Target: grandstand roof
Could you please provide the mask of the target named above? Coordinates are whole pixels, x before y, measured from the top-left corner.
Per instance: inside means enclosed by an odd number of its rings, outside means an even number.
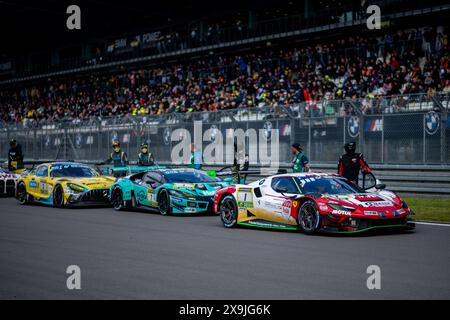
[[[0,0],[0,33],[3,43],[0,47],[0,53],[18,54],[27,51],[69,44],[78,43],[95,38],[113,37],[125,33],[130,33],[146,29],[166,27],[172,24],[185,24],[210,17],[227,16],[235,16],[240,13],[244,14],[250,10],[259,10],[268,18],[299,13],[304,10],[304,2],[309,1],[309,10],[320,9],[354,4],[359,5],[360,0],[255,0],[241,1],[237,0],[217,1],[212,2],[207,0],[170,0],[160,1],[124,0],[119,1],[101,0],[79,0],[75,1],[67,0]],[[66,8],[74,3],[80,6],[82,13],[82,30],[76,32],[66,30],[65,25],[67,17]]]

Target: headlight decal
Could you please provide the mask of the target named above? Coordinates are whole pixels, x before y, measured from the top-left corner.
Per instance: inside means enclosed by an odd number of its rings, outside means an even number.
[[[67,186],[69,192],[72,191],[78,193],[84,192],[85,190],[85,188],[76,184],[70,183],[68,183]]]

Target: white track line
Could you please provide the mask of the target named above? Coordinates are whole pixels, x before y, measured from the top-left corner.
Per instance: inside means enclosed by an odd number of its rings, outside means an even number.
[[[414,222],[417,224],[425,225],[440,226],[450,227],[450,224],[437,223],[425,222]]]

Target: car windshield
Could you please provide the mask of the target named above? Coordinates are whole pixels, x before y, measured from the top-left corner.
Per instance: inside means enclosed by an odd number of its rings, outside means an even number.
[[[209,176],[205,173],[201,171],[195,170],[190,171],[169,171],[164,173],[167,182],[172,183],[202,183],[217,182],[222,181],[218,178]]]
[[[51,177],[93,177],[97,176],[97,174],[95,170],[88,166],[74,165],[67,165],[63,164],[65,165],[56,165],[52,166],[51,171]]]
[[[322,176],[318,176],[314,177],[296,177],[295,179],[300,188],[301,192],[304,194],[309,193],[332,194],[348,194],[361,193],[365,192],[363,189],[347,180],[343,178],[338,177]]]

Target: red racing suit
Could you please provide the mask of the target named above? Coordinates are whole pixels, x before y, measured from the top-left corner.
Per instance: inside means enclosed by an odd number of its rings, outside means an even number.
[[[363,154],[359,153],[348,154],[346,153],[341,156],[339,160],[338,167],[338,174],[357,184],[358,180],[359,173],[362,167],[364,172],[371,172],[371,170],[367,163],[365,162]]]

